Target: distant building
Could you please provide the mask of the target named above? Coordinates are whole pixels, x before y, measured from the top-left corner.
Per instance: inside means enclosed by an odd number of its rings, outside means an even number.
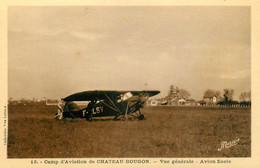
[[[200,106],[205,106],[206,104],[207,103],[203,100],[201,100],[197,102],[197,105]]]
[[[185,103],[186,106],[196,106],[197,104],[197,102],[195,100],[191,99],[187,99]]]
[[[218,97],[215,95],[211,96],[205,96],[203,97],[203,101],[204,101],[206,105],[216,105],[218,101]]]
[[[170,105],[178,105],[178,97],[173,97],[175,98],[169,99],[167,104]]]
[[[193,99],[189,99],[183,98],[175,97],[170,99],[168,98],[152,99],[148,99],[147,104],[145,105],[150,106],[166,105],[169,106],[196,106],[198,102]]]
[[[151,106],[157,106],[158,105],[158,101],[156,100],[151,100],[150,103]]]
[[[182,98],[177,101],[178,103],[178,105],[185,105],[186,101],[184,98]]]

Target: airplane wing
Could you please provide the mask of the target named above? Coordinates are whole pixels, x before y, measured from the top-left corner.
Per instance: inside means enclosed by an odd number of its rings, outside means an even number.
[[[135,96],[138,95],[142,94],[146,94],[150,97],[156,95],[160,93],[161,92],[156,90],[138,91],[123,91],[109,90],[111,91],[103,90],[95,90],[93,91],[86,91],[73,94],[63,99],[65,101],[91,101],[92,99],[96,99],[103,100],[108,98],[106,97],[114,98],[114,99],[118,98],[121,94],[125,94],[129,92],[131,92],[131,94]]]
[[[156,90],[145,90],[143,91],[130,91],[133,95],[146,94],[150,97],[154,96],[160,93],[160,91]]]
[[[106,99],[107,95],[108,96],[110,97],[111,95],[115,96],[119,96],[120,94],[119,92],[115,91],[106,91],[97,90],[93,91],[86,91],[73,94],[63,99],[65,101],[91,101],[93,99],[97,99],[101,100]]]

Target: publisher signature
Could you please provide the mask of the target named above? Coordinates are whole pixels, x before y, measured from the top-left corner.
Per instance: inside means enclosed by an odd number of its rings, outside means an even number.
[[[240,139],[238,138],[234,139],[236,140],[230,141],[222,141],[221,143],[221,147],[217,149],[219,150],[217,151],[220,151],[225,148],[229,148],[233,146],[237,145]]]

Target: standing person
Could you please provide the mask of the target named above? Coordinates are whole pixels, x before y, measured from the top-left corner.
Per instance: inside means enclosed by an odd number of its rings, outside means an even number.
[[[90,103],[88,105],[86,109],[87,113],[86,116],[86,120],[91,121],[92,120],[92,116],[94,109],[94,105],[96,104],[96,100],[94,99],[92,99]]]
[[[63,112],[64,106],[64,101],[62,100],[58,102],[57,107],[58,108],[57,111],[55,118],[59,120],[63,119],[63,114],[64,110]]]

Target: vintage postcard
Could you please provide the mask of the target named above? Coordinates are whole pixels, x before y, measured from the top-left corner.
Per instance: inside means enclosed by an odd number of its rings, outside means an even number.
[[[1,162],[7,167],[98,167],[144,167],[206,167],[210,166],[217,167],[260,167],[258,160],[260,152],[258,143],[259,137],[258,113],[259,109],[258,65],[259,27],[259,4],[255,1],[221,1],[194,3],[188,2],[138,2],[134,3],[112,2],[42,2],[34,3],[27,1],[5,2],[1,8],[1,48],[3,52],[1,56],[1,125]]]

